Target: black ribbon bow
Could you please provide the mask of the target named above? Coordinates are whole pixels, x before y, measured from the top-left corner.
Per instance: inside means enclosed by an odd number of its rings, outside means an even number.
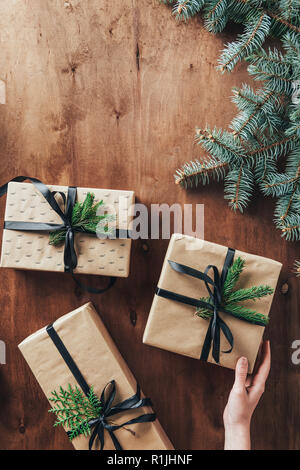
[[[229,247],[227,253],[221,275],[221,277],[216,266],[212,265],[208,265],[203,273],[202,272],[182,264],[170,260],[168,261],[171,268],[179,273],[188,275],[201,280],[205,283],[211,302],[211,303],[189,297],[179,294],[157,287],[156,294],[162,297],[196,307],[202,307],[211,310],[213,314],[208,327],[201,354],[200,359],[207,361],[212,344],[212,355],[216,363],[220,363],[220,331],[222,331],[231,348],[222,352],[228,354],[233,350],[234,343],[234,339],[231,331],[223,319],[219,315],[219,311],[231,315],[231,312],[221,306],[223,288],[227,276],[228,270],[232,264],[234,258],[235,250]],[[251,323],[261,326],[265,326],[263,323],[259,321],[251,321]],[[208,276],[209,270],[213,270],[213,278]]]
[[[89,421],[89,426],[93,430],[89,441],[89,450],[91,450],[97,436],[100,442],[100,450],[104,449],[104,430],[108,431],[116,450],[123,450],[117,438],[114,433],[116,430],[131,424],[140,423],[151,422],[156,419],[155,413],[146,413],[121,424],[113,424],[108,422],[108,418],[120,413],[135,409],[152,405],[150,398],[140,398],[140,388],[138,384],[136,393],[131,397],[113,406],[116,393],[116,382],[113,380],[104,387],[100,398],[101,406],[101,412],[98,417]],[[86,396],[89,396],[90,388],[78,367],[52,324],[45,329],[74,377]],[[105,396],[108,389],[108,397]]]
[[[116,277],[111,277],[108,286],[102,289],[98,289],[85,286],[75,278],[73,271],[77,265],[77,257],[74,245],[74,232],[88,233],[95,236],[95,233],[87,231],[80,227],[73,228],[72,223],[72,214],[77,195],[77,187],[68,187],[67,199],[63,192],[59,192],[63,199],[65,209],[63,213],[54,196],[58,193],[58,192],[51,192],[46,185],[39,180],[35,178],[24,176],[18,176],[9,181],[12,182],[21,182],[28,180],[32,182],[37,189],[43,196],[54,211],[58,214],[62,221],[62,224],[30,222],[4,221],[4,228],[10,230],[31,231],[46,232],[57,231],[65,229],[66,231],[64,250],[64,264],[65,272],[69,272],[79,287],[91,293],[101,294],[111,288],[116,281]],[[116,230],[116,236],[119,238],[128,238],[128,230]],[[0,197],[7,193],[8,183],[0,187]]]
[[[115,405],[113,405],[116,393],[116,384],[114,379],[106,385],[101,394],[100,400],[102,408],[101,413],[98,418],[93,419],[88,423],[91,429],[93,429],[89,442],[89,450],[91,450],[97,435],[100,442],[100,450],[103,450],[104,446],[104,430],[107,430],[112,440],[116,450],[123,450],[117,438],[113,432],[130,424],[150,422],[156,420],[156,415],[153,413],[144,414],[118,425],[109,423],[108,419],[117,414],[130,410],[152,405],[150,398],[140,398],[140,388],[137,384],[137,391],[135,395]],[[110,388],[107,398],[105,397],[107,388]]]

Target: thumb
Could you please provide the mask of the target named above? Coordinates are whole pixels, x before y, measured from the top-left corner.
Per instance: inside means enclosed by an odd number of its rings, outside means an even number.
[[[237,390],[241,391],[245,390],[247,376],[248,370],[248,361],[246,357],[241,357],[237,362],[235,372],[235,377],[234,388]]]

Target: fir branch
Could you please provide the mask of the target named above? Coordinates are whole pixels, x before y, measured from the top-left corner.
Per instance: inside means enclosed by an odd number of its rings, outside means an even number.
[[[281,39],[285,34],[299,34],[300,30],[299,18],[300,6],[298,0],[284,0],[277,2],[267,3],[263,0],[160,0],[166,4],[174,4],[173,13],[177,19],[186,21],[192,17],[200,13],[203,7],[204,26],[207,30],[214,33],[218,33],[224,29],[228,20],[245,25],[245,32],[238,36],[237,40],[227,45],[219,61],[221,70],[232,70],[238,61],[250,54],[258,50],[263,44],[268,35],[272,35]],[[282,8],[286,2],[288,8]]]
[[[272,28],[273,32],[279,22],[279,24],[284,27],[278,31],[278,35],[280,36],[280,35],[289,31],[293,32],[300,33],[300,28],[297,26],[286,20],[273,12],[269,10],[266,10],[267,14],[274,20],[274,23]],[[298,8],[298,15],[299,13],[299,6]]]
[[[282,14],[283,18],[289,21],[290,21],[296,17],[298,17],[297,16],[299,12],[299,0],[279,0],[279,8]]]
[[[254,63],[248,67],[248,72],[253,76],[255,80],[266,81],[266,87],[272,92],[283,93],[289,96],[292,94],[293,87],[292,87],[294,79],[291,75],[289,78],[290,72],[290,65],[284,61],[280,66],[269,63],[270,59],[269,58],[266,60],[258,60]]]
[[[62,426],[70,431],[69,436],[70,440],[72,440],[80,434],[86,435],[90,435],[89,421],[94,418],[97,418],[101,412],[101,404],[91,387],[87,397],[76,385],[74,389],[69,383],[67,390],[60,387],[59,392],[55,391],[52,392],[49,401],[52,402],[52,408],[48,411],[56,415],[56,420],[53,426]]]
[[[299,276],[300,278],[300,261],[295,260],[294,265],[294,272],[298,278]]]
[[[94,200],[95,198],[94,194],[88,192],[86,197],[83,203],[77,201],[74,205],[72,215],[72,226],[73,230],[80,229],[87,233],[94,233],[98,232],[100,225],[104,227],[102,230],[103,234],[107,234],[109,230],[108,225],[104,222],[109,222],[112,217],[108,214],[97,215],[99,208],[103,206],[103,202],[102,200],[94,204]],[[49,233],[49,244],[56,246],[63,244],[65,241],[66,229],[60,229],[62,230],[54,231]]]
[[[245,307],[235,304],[226,304],[226,309],[234,316],[240,319],[245,320],[250,323],[260,322],[266,326],[267,325],[269,321],[269,317],[256,311],[249,308]]]
[[[280,154],[289,152],[295,144],[296,138],[297,137],[294,135],[278,139],[278,135],[274,142],[263,145],[248,154],[253,157],[270,156],[274,156],[277,158]]]
[[[289,111],[290,122],[288,127],[285,132],[286,135],[294,139],[294,142],[299,142],[300,138],[300,107],[298,106],[291,106]]]
[[[174,175],[176,183],[180,185],[185,188],[191,188],[196,187],[201,184],[204,185],[209,183],[211,179],[218,181],[224,178],[226,169],[227,169],[228,165],[226,162],[220,162],[211,156],[209,159],[201,162],[197,160],[187,163],[181,168],[177,170],[175,175]]]
[[[229,200],[230,207],[243,213],[244,208],[247,207],[253,191],[253,186],[254,180],[252,171],[246,168],[244,168],[242,164],[239,169],[233,169],[229,171],[225,179],[225,188],[224,190],[225,194],[224,198]]]
[[[240,257],[238,257],[233,263],[231,267],[228,270],[228,272],[224,283],[223,292],[223,296],[226,301],[228,297],[235,287],[243,270],[245,264],[245,260]]]
[[[224,50],[219,60],[219,65],[218,67],[221,72],[228,71],[232,71],[235,65],[245,57],[251,54],[264,43],[265,39],[269,32],[270,26],[270,17],[263,12],[258,10],[257,16],[251,16],[245,24],[245,32],[241,35],[239,35],[237,41],[228,44]]]
[[[229,131],[215,128],[197,129],[196,142],[202,146],[209,155],[206,159],[187,163],[177,170],[175,176],[175,182],[186,188],[207,184],[214,179],[218,181],[225,178],[225,197],[232,209],[243,211],[248,204],[253,192],[254,184],[258,185],[264,195],[272,195],[278,199],[275,210],[275,224],[286,240],[300,240],[300,222],[298,194],[299,180],[300,128],[300,106],[295,101],[295,92],[300,75],[300,4],[298,0],[208,0],[201,3],[204,25],[209,31],[218,32],[224,28],[228,20],[243,24],[245,29],[236,40],[226,46],[219,61],[220,69],[231,71],[239,60],[246,59],[249,63],[248,72],[255,79],[263,82],[261,87],[255,90],[246,85],[234,90],[233,100],[239,111],[230,124]],[[185,20],[199,12],[194,9],[188,10],[193,1],[172,2],[172,0],[165,0],[164,3],[173,3],[184,10],[179,12]],[[266,50],[262,48],[265,39],[271,35],[280,39],[283,47],[283,53],[275,48]],[[286,170],[280,174],[276,165],[279,160],[286,159]]]
[[[269,174],[262,186],[262,190],[266,195],[277,196],[281,196],[287,194],[292,194],[295,190],[296,186],[300,180],[300,156],[298,156],[299,162],[294,169],[294,172],[292,173],[289,171],[283,174]]]
[[[247,165],[251,165],[251,159],[248,159],[240,145],[240,141],[233,136],[232,133],[215,128],[213,129],[207,127],[203,130],[197,128],[196,130],[195,141],[199,144],[214,158],[222,162],[227,162],[231,165],[241,164],[241,161]]]
[[[226,310],[230,314],[241,319],[246,320],[251,323],[254,323],[258,321],[266,325],[269,321],[267,316],[248,308],[238,304],[239,302],[243,302],[251,300],[254,301],[257,299],[273,294],[274,290],[269,286],[254,286],[249,288],[235,289],[245,265],[245,260],[240,257],[238,257],[229,269],[223,286],[221,307]],[[200,317],[207,320],[210,319],[213,313],[209,308],[201,307],[196,309],[196,314]],[[201,298],[200,300],[212,305],[211,297]]]
[[[187,20],[198,13],[199,13],[202,8],[204,4],[204,0],[177,0],[176,3],[173,8],[173,14],[175,15],[176,19],[183,20]]]
[[[276,221],[276,225],[278,229],[280,229],[282,233],[282,237],[289,241],[296,241],[300,239],[300,218],[299,214],[291,214],[282,221]]]
[[[260,322],[266,326],[269,322],[269,318],[265,315],[245,307],[235,304],[227,304],[226,309],[229,314],[241,320],[244,320],[250,323],[255,324],[256,322]],[[203,319],[208,320],[212,317],[213,311],[206,309],[199,309],[196,313],[199,317]],[[204,300],[206,299],[201,299]]]
[[[272,173],[276,173],[277,169],[276,167],[276,163],[273,157],[274,156],[263,155],[265,156],[258,156],[255,164],[254,173],[256,182],[261,183],[265,182],[266,177]]]
[[[248,300],[255,300],[258,298],[264,297],[264,296],[272,294],[274,290],[268,286],[262,286],[255,286],[250,288],[240,289],[229,294],[226,300],[228,304],[239,302],[242,302]]]
[[[272,90],[265,92],[267,91],[263,89],[256,92],[256,102],[253,107],[249,106],[241,111],[231,122],[230,127],[233,131],[233,136],[240,136],[244,139],[248,139],[257,129],[263,130],[267,127],[270,134],[273,134],[274,130],[279,129],[282,124],[282,120],[279,118],[280,108],[277,99]],[[237,100],[235,100],[236,104]]]
[[[240,112],[230,125],[235,134],[221,130],[207,128],[203,130],[197,129],[196,140],[209,154],[207,158],[208,162],[212,159],[214,163],[226,164],[225,197],[233,209],[242,211],[249,204],[255,181],[265,195],[271,195],[280,199],[275,210],[275,226],[281,230],[284,237],[289,240],[295,240],[300,239],[300,233],[299,229],[300,219],[296,196],[299,183],[300,145],[300,108],[294,105],[286,107],[287,102],[279,83],[277,92],[271,90],[266,87],[255,91],[245,84],[241,89],[234,89],[233,100],[238,107]],[[183,187],[186,178],[191,187],[209,182],[208,173],[205,169],[196,164],[192,168],[188,164],[186,174],[183,167],[177,176],[183,179]],[[288,54],[275,56],[287,62],[286,72],[291,75],[290,69],[296,69],[292,66],[294,58],[300,56],[300,47],[294,35],[286,35],[284,38]],[[285,173],[279,173],[276,164],[276,160],[286,157],[286,169]],[[193,170],[203,172],[203,180],[201,174],[193,179]],[[293,55],[288,47],[289,43],[293,44]],[[260,52],[260,60],[265,57],[270,57]],[[257,62],[254,54],[251,60]],[[275,57],[273,52],[272,59]]]
[[[209,31],[215,33],[221,32],[224,28],[227,23],[228,19],[227,9],[228,7],[228,0],[210,0],[205,2],[203,15],[205,28]]]
[[[296,214],[300,214],[300,187],[296,186],[293,192],[280,197],[277,202],[275,212],[275,218],[281,223],[292,213]]]

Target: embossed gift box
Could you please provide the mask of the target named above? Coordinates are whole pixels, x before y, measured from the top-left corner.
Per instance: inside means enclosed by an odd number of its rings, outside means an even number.
[[[205,340],[210,322],[196,315],[196,307],[190,304],[183,303],[155,294],[144,334],[143,343],[197,359],[202,356]],[[216,266],[220,274],[228,251],[227,247],[188,236],[175,234],[171,238],[158,284],[158,290],[165,290],[197,300],[208,296],[208,292],[204,281],[176,271],[170,266],[169,260],[199,271],[204,272],[207,266],[212,265]],[[249,372],[252,372],[264,331],[264,327],[256,324],[252,324],[228,314],[219,312],[220,319],[225,321],[233,336],[233,350],[229,353],[224,353],[230,348],[221,329],[220,334],[221,340],[219,362],[221,366],[234,369],[238,358],[245,355],[249,362]],[[245,288],[262,285],[267,285],[275,290],[282,264],[274,260],[235,250],[234,257],[240,257],[245,260],[245,266],[238,282],[238,288]],[[268,317],[274,294],[252,301],[243,302],[245,306],[253,309]],[[207,360],[214,363],[211,347]]]
[[[49,237],[48,233],[4,229],[3,233],[1,259],[0,266],[5,267],[33,270],[58,271],[64,271],[64,246],[54,246],[49,244]],[[81,273],[123,277],[128,277],[130,261],[131,239],[102,239],[83,233],[76,233],[74,237],[74,246],[77,256],[77,266],[73,273]],[[18,182],[10,182],[8,184],[5,214],[5,222],[35,222],[55,224],[61,224],[61,220],[58,214],[53,210],[40,192],[32,183]],[[117,217],[116,224],[118,229],[128,230],[130,221],[129,210],[135,199],[134,192],[104,189],[77,188],[77,200],[83,202],[88,192],[95,194],[95,202],[103,200],[104,205],[114,211]],[[50,191],[62,192],[67,196],[67,186],[48,186]],[[120,210],[120,200],[122,201]]]
[[[137,384],[125,361],[122,357],[96,311],[90,302],[62,317],[53,323],[53,328],[82,374],[89,387],[93,387],[96,396],[100,397],[102,391],[108,382],[115,381],[116,387],[116,395],[112,406],[133,396],[137,390]],[[24,340],[19,346],[20,350],[48,399],[53,391],[58,391],[61,385],[65,391],[70,384],[73,388],[78,384],[71,370],[48,333],[44,327]],[[128,424],[113,432],[123,450],[162,450],[173,449],[172,445],[161,426],[157,418],[153,421]],[[154,410],[149,406],[131,408],[104,420],[108,425],[112,420],[114,425],[118,425],[138,417],[144,414],[151,414]],[[75,448],[79,450],[88,449],[90,436],[79,435],[72,442]],[[115,448],[109,432],[105,428],[104,433],[104,450],[110,450]],[[99,443],[96,439],[92,449],[99,448]]]

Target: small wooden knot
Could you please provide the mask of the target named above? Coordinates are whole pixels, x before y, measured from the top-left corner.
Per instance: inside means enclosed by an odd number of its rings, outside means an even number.
[[[25,430],[25,426],[23,421],[21,418],[19,426],[19,432],[22,434],[24,434],[26,429]]]
[[[149,251],[149,247],[147,243],[143,243],[142,246],[142,248],[144,252],[148,252]]]
[[[281,292],[284,296],[285,295],[287,294],[289,289],[289,285],[287,283],[283,283],[285,284],[282,284],[281,288]]]
[[[137,316],[136,311],[132,310],[130,310],[130,320],[133,326],[136,326],[137,318]]]

